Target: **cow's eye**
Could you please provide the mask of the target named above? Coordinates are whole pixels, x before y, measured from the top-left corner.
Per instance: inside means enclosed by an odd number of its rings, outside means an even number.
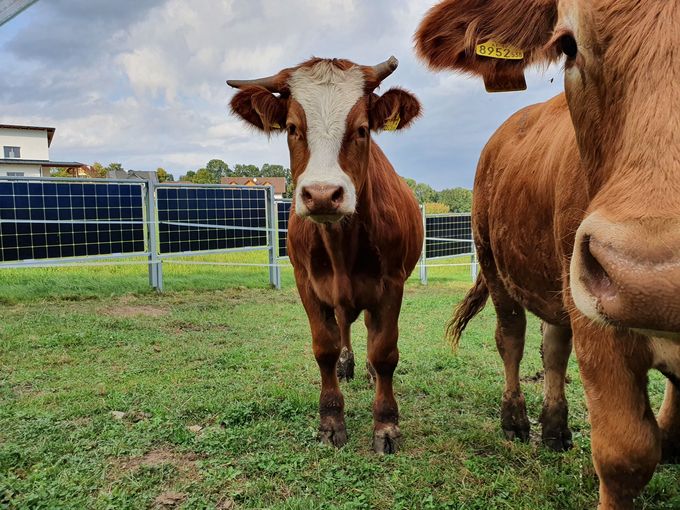
[[[576,58],[578,54],[578,46],[575,37],[571,34],[564,34],[559,38],[558,43],[558,48],[567,58],[571,60]]]
[[[295,136],[297,133],[297,127],[293,124],[289,124],[287,127],[287,129],[289,136]]]
[[[357,138],[362,139],[366,139],[368,136],[368,128],[364,126],[362,126],[357,129]]]

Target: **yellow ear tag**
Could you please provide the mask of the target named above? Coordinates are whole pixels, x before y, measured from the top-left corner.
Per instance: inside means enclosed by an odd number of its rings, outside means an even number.
[[[397,113],[394,118],[387,120],[385,124],[383,129],[386,131],[396,131],[398,128],[401,121],[400,115]]]
[[[277,129],[281,129],[281,128],[280,124],[276,123],[272,123],[271,126],[272,128]]]
[[[484,43],[476,46],[476,54],[482,56],[499,59],[510,60],[524,60],[524,54],[523,50],[507,45],[502,45],[492,41],[488,41]]]

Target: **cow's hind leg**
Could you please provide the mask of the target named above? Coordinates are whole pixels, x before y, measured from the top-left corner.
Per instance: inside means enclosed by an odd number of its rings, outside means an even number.
[[[373,440],[373,447],[376,453],[383,454],[395,453],[401,436],[399,426],[399,414],[398,407],[393,390],[393,375],[399,359],[399,353],[397,345],[398,337],[398,321],[404,287],[398,286],[389,286],[384,292],[384,297],[379,307],[365,311],[365,321],[368,332],[368,360],[376,372],[376,394],[373,406],[374,427]]]
[[[351,324],[358,318],[358,313],[354,311],[349,311],[343,308],[340,308],[336,310],[336,315],[341,337],[341,351],[339,359],[337,363],[337,374],[340,381],[348,381],[354,379],[355,371],[355,359],[351,344]]]
[[[312,334],[313,350],[321,374],[321,389],[319,409],[320,413],[320,420],[319,437],[322,442],[339,447],[343,446],[347,441],[347,435],[344,417],[344,398],[340,389],[336,371],[336,367],[341,351],[340,331],[336,320],[333,308],[322,303],[318,299],[306,285],[298,283],[298,288],[302,301],[308,316]],[[305,280],[296,276],[298,282]]]
[[[662,442],[662,458],[665,463],[680,463],[680,386],[680,380],[676,384],[670,380],[667,383],[664,401],[658,416],[658,422],[661,434]]]
[[[493,279],[486,278],[497,315],[497,327],[495,337],[498,351],[503,361],[505,374],[505,385],[501,410],[501,423],[504,434],[508,440],[514,440],[529,441],[530,425],[527,415],[525,399],[520,386],[520,363],[523,357],[526,326],[526,317],[524,309],[508,295],[506,290],[499,285],[494,285]]]
[[[555,451],[565,451],[571,449],[573,445],[571,432],[568,426],[568,406],[565,394],[565,381],[568,362],[572,347],[572,336],[571,329],[543,323],[543,335],[542,352],[545,378],[544,383],[544,402],[540,420],[542,425],[542,441],[549,448]]]

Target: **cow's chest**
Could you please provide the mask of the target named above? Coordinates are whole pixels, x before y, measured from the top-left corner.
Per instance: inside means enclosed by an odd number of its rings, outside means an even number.
[[[322,243],[316,243],[312,248],[310,255],[310,280],[316,294],[324,303],[334,307],[343,306],[359,310],[372,307],[380,301],[383,287],[383,273],[378,251],[368,243],[360,243],[352,249],[338,249],[330,249]]]
[[[655,338],[650,341],[650,345],[653,355],[653,366],[664,374],[675,383],[680,385],[680,341],[661,338]]]

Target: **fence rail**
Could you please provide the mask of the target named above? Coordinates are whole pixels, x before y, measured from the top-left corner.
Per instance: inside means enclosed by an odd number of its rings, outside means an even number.
[[[50,267],[67,265],[148,264],[150,286],[163,291],[163,263],[259,266],[268,268],[270,284],[281,288],[281,267],[287,265],[287,227],[292,205],[289,200],[276,199],[272,187],[158,183],[150,181],[93,179],[0,177],[0,268]],[[428,267],[467,265],[430,262],[455,257],[470,257],[471,277],[476,278],[476,262],[469,214],[426,215],[422,213],[426,236],[420,263],[420,277],[423,284],[427,283]],[[264,250],[268,253],[268,264],[243,264],[176,260],[180,257]]]

